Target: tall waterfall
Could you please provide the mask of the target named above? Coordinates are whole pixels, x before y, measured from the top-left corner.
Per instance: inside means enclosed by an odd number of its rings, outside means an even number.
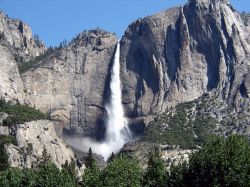
[[[91,147],[93,152],[103,156],[106,161],[112,153],[116,153],[120,151],[124,144],[128,142],[131,138],[131,134],[129,129],[127,125],[127,121],[125,117],[124,118],[124,113],[122,103],[121,85],[120,76],[120,43],[118,42],[114,58],[111,74],[110,90],[111,92],[109,103],[105,107],[107,114],[105,120],[106,130],[105,139],[101,142],[97,142],[89,138],[67,138],[66,142],[76,148],[86,152],[88,151],[89,147]]]
[[[110,103],[105,106],[106,112],[107,110],[106,127],[106,137],[105,141],[110,147],[111,151],[115,153],[119,151],[122,147],[129,139],[130,134],[129,129],[127,125],[127,121],[125,117],[124,118],[124,113],[122,103],[121,85],[120,76],[120,43],[118,42],[114,59],[111,75],[110,90],[111,92]]]

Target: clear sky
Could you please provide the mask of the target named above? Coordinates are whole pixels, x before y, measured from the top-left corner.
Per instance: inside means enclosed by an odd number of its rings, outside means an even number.
[[[50,45],[55,46],[65,39],[69,40],[77,34],[85,30],[96,28],[98,27],[108,31],[116,33],[120,38],[130,23],[138,18],[153,14],[165,9],[175,6],[183,5],[188,0],[0,0],[0,10],[2,10],[12,18],[18,18],[24,21],[30,25],[33,32],[33,34],[38,34],[48,47]],[[231,0],[231,2],[238,11],[243,11],[250,12],[250,0]]]

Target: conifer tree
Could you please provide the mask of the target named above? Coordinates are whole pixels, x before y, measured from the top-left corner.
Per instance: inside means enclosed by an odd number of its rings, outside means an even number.
[[[154,151],[151,153],[150,154],[148,162],[148,166],[142,180],[142,185],[146,187],[164,187],[165,185],[166,179],[167,177],[165,168],[164,163],[165,162],[161,159],[160,154],[159,148],[154,148]]]

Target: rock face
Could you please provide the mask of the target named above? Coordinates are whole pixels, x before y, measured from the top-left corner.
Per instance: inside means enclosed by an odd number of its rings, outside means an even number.
[[[7,46],[8,48],[14,56],[17,63],[22,63],[20,62],[26,61],[41,54],[43,54],[46,49],[46,48],[43,43],[38,39],[40,38],[34,38],[32,34],[32,32],[29,26],[21,20],[13,19],[8,18],[4,13],[0,11],[0,22],[1,44]]]
[[[28,122],[24,124],[17,125],[11,133],[15,135],[17,141],[17,145],[10,144],[5,146],[6,152],[9,156],[9,162],[11,167],[28,168],[34,168],[46,157],[50,158],[53,163],[55,163],[60,168],[67,160],[70,164],[71,161],[75,161],[75,157],[73,151],[64,143],[62,139],[57,136],[52,122],[45,120],[36,121]]]
[[[7,100],[15,101],[19,100],[22,104],[23,100],[23,84],[20,77],[17,64],[16,63],[14,57],[7,47],[0,44],[0,65],[1,63],[0,70],[0,96],[5,98]]]
[[[248,82],[250,43],[249,33],[250,29],[248,25],[241,19],[241,15],[232,8],[226,0],[221,1],[217,0],[190,0],[184,7],[174,8],[132,23],[126,31],[124,36],[121,41],[121,53],[123,93],[124,104],[127,111],[127,115],[132,118],[140,116],[146,116],[154,114],[160,114],[170,107],[182,102],[194,100],[199,97],[204,93],[216,90],[220,93],[221,98],[227,100],[232,103],[236,101],[235,97],[245,98],[249,96],[247,91],[244,97],[240,92],[240,87],[248,91]]]
[[[5,98],[6,100],[17,101],[23,103],[24,97],[23,88],[23,84],[20,78],[17,63],[21,63],[30,59],[43,53],[46,49],[42,42],[36,40],[32,37],[32,33],[28,25],[23,22],[19,20],[15,20],[11,19],[6,16],[0,11],[0,65],[1,63],[0,70],[0,96]]]
[[[104,105],[107,98],[109,79],[109,73],[113,56],[117,41],[117,39],[114,35],[104,31],[98,30],[93,30],[91,31],[80,34],[65,47],[57,50],[42,62],[38,68],[30,70],[22,75],[22,78],[26,92],[26,103],[36,107],[45,112],[50,113],[52,117],[63,121],[64,124],[70,125],[70,133],[76,133],[88,136],[92,136],[97,133],[97,137],[102,136],[102,131],[104,112]],[[100,131],[95,132],[96,128]]]
[[[121,77],[124,108],[131,124],[136,124],[134,127],[135,131],[141,132],[139,124],[147,124],[151,121],[153,116],[164,113],[167,109],[179,103],[196,99],[204,93],[217,91],[222,99],[239,107],[243,103],[247,102],[247,98],[250,92],[248,75],[249,67],[249,44],[250,40],[249,33],[250,29],[248,14],[241,15],[232,8],[228,1],[210,0],[191,0],[183,7],[173,8],[136,21],[129,26],[121,40]],[[31,69],[22,75],[25,93],[19,95],[25,97],[25,102],[45,112],[50,113],[52,117],[61,120],[65,124],[70,126],[70,132],[90,136],[96,135],[101,139],[103,130],[104,106],[108,98],[109,73],[117,39],[114,35],[100,30],[95,30],[82,33],[74,39],[66,47],[56,50],[40,63],[39,67]],[[18,84],[21,88],[15,90],[22,90],[22,83]]]

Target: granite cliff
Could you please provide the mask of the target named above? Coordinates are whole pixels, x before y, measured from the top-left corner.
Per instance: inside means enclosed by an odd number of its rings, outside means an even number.
[[[121,41],[122,50],[122,71],[124,104],[128,115],[132,117],[155,115],[165,112],[168,108],[182,102],[194,100],[207,92],[219,92],[221,99],[226,100],[230,103],[235,103],[243,97],[248,97],[248,93],[242,90],[249,90],[248,85],[249,59],[250,46],[249,27],[241,18],[241,15],[230,5],[228,1],[210,0],[190,0],[184,7],[180,7],[167,10],[155,15],[136,21],[130,25]]]
[[[25,102],[33,106],[33,105],[45,112],[49,113],[52,118],[62,121],[62,124],[67,125],[70,133],[75,133],[87,136],[94,136],[101,137],[103,134],[95,131],[103,128],[103,122],[105,98],[107,101],[109,75],[109,71],[117,42],[117,38],[113,34],[100,30],[91,30],[93,31],[84,32],[80,34],[69,43],[68,45],[56,50],[41,62],[37,68],[33,68],[22,74],[21,77],[26,91]]]
[[[15,101],[23,102],[24,97],[23,86],[18,69],[18,64],[31,59],[32,58],[38,56],[42,54],[47,50],[43,43],[39,39],[35,40],[29,27],[29,26],[20,20],[8,18],[3,12],[0,12],[0,61],[1,65],[0,70],[0,96],[1,96],[8,100]]]
[[[131,127],[137,133],[145,133],[141,141],[125,146],[126,150],[143,149],[144,142],[151,144],[157,143],[163,146],[180,146],[184,149],[196,148],[203,139],[203,134],[214,133],[224,135],[231,133],[237,133],[249,135],[249,107],[250,85],[249,67],[250,53],[250,20],[248,14],[241,14],[234,9],[227,0],[190,0],[182,7],[178,7],[166,10],[152,16],[137,20],[128,26],[120,42],[121,46],[121,74],[123,105]],[[19,20],[12,20],[0,13],[0,20],[0,64],[0,95],[8,100],[21,102],[33,106],[50,115],[68,136],[89,136],[98,139],[102,139],[105,131],[104,123],[105,113],[104,107],[109,98],[110,68],[118,39],[114,34],[98,29],[81,33],[65,45],[54,49],[49,52],[41,41],[34,39],[28,26]],[[35,65],[20,73],[17,67],[43,54],[47,54],[37,60]],[[179,140],[180,134],[187,138]],[[211,124],[203,119],[210,119]],[[189,147],[184,143],[190,143]]]

